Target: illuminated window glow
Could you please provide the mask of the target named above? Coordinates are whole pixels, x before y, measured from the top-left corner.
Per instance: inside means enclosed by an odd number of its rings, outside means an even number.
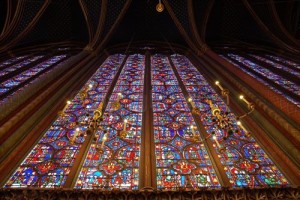
[[[84,137],[79,137],[74,144],[70,144],[70,140],[74,135],[78,118],[86,111],[92,114],[94,109],[98,107],[99,104],[103,99],[107,91],[112,79],[118,68],[123,60],[124,56],[120,55],[115,55],[108,58],[104,63],[91,78],[83,88],[84,90],[90,83],[94,86],[89,92],[89,103],[86,107],[91,109],[87,109],[82,105],[79,94],[75,96],[71,103],[65,110],[66,116],[65,118],[59,117],[46,132],[38,143],[21,164],[6,184],[5,187],[40,187],[45,188],[62,187],[64,184],[72,166],[75,158],[81,146],[84,141]],[[82,125],[81,131],[85,131],[87,127]]]
[[[220,187],[220,184],[203,143],[193,143],[193,134],[199,135],[199,130],[192,131],[190,125],[197,127],[188,106],[166,56],[156,55],[151,57],[152,75],[152,90],[154,135],[155,139],[155,149],[157,173],[157,185],[158,189],[165,189],[172,190],[180,188],[188,188],[215,187]]]
[[[172,59],[184,84],[197,107],[201,110],[201,120],[205,127],[208,134],[215,132],[218,142],[226,150],[221,153],[217,143],[211,136],[210,139],[214,144],[214,148],[217,152],[223,165],[227,175],[231,183],[234,187],[246,187],[244,186],[253,187],[283,185],[289,184],[282,174],[273,163],[268,156],[259,146],[252,137],[246,136],[245,132],[237,126],[234,114],[228,110],[228,117],[232,118],[232,121],[235,121],[234,129],[239,131],[234,133],[225,140],[223,136],[228,135],[224,130],[218,129],[213,125],[213,116],[209,105],[206,101],[207,99],[212,100],[213,104],[217,105],[222,110],[226,113],[226,105],[195,67],[191,63],[186,57],[179,55],[173,55]]]
[[[286,94],[275,87],[271,85],[249,70],[250,69],[251,69],[258,73],[263,77],[265,77],[270,80],[276,84],[281,86],[287,90],[299,96],[300,96],[300,86],[290,81],[285,79],[278,75],[273,73],[269,70],[262,67],[238,55],[234,54],[228,54],[225,56],[223,55],[219,55],[243,71],[257,80],[270,88],[275,92],[282,95],[283,96],[291,102],[299,107],[300,107],[300,103],[298,100],[291,97]],[[238,65],[234,62],[228,58],[226,56],[227,56],[239,62],[242,65]]]
[[[139,165],[141,134],[142,121],[143,99],[144,78],[145,56],[137,54],[129,56],[119,78],[110,98],[109,102],[104,114],[104,120],[101,124],[103,129],[97,132],[98,140],[98,144],[93,142],[87,156],[75,187],[88,189],[97,188],[111,189],[115,188],[135,190],[138,189]],[[104,134],[104,130],[108,130],[107,140],[102,144]],[[119,100],[120,107],[117,111],[113,104]],[[128,131],[126,137],[122,138],[120,134],[124,130]],[[101,145],[104,151],[101,153],[95,149]],[[125,125],[124,120],[127,120]]]

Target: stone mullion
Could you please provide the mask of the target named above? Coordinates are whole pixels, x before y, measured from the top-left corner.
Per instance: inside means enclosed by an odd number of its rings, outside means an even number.
[[[63,187],[66,188],[73,188],[79,175],[85,160],[85,158],[88,152],[93,141],[93,137],[95,136],[95,133],[91,134],[88,134],[85,138],[84,142],[80,148],[79,152],[76,157],[74,163],[72,167],[65,183]],[[103,101],[103,110],[105,110],[108,104],[111,95],[124,66],[128,57],[128,54],[124,59],[111,83]]]
[[[145,70],[144,85],[143,112],[142,143],[140,163],[140,181],[139,186],[140,184],[140,189],[145,188],[156,188],[156,182],[155,149],[154,139],[153,126],[153,117],[152,102],[151,69],[151,56],[148,50],[145,57]]]
[[[206,148],[212,162],[213,167],[215,170],[221,185],[225,187],[229,187],[232,185],[231,184],[225,171],[223,165],[222,165],[217,153],[214,148],[212,143],[211,140],[207,139],[206,141],[207,134],[208,135],[204,126],[201,122],[201,118],[197,115],[192,112],[191,112],[192,108],[191,104],[188,103],[189,108],[191,113],[194,119],[205,147]],[[178,73],[174,64],[170,56],[168,58],[173,71],[176,77],[183,94],[184,95],[186,100],[189,99],[190,95],[186,89],[184,84],[180,77],[179,73]],[[206,133],[205,135],[203,134]]]
[[[45,85],[38,92],[38,93],[21,106],[13,115],[6,119],[0,128],[0,138],[7,137],[2,142],[0,150],[0,171],[4,172],[0,174],[0,186],[8,178],[7,176],[12,173],[13,168],[24,159],[24,157],[38,140],[42,136],[34,131],[38,126],[40,134],[45,130],[57,115],[57,110],[53,109],[58,107],[56,106],[65,101],[64,97],[71,94],[73,89],[77,87],[85,78],[89,78],[86,76],[93,71],[89,64],[92,57],[85,54],[81,56],[88,56],[84,59],[83,59],[76,65],[71,64],[71,68],[66,73]],[[46,122],[43,120],[46,119]]]
[[[245,75],[240,74],[238,70],[230,67],[229,63],[223,63],[213,52],[209,52],[209,57],[205,55],[204,59],[200,59],[194,55],[195,61],[209,65],[209,68],[205,68],[209,71],[217,78],[225,83],[231,91],[240,91],[244,93],[250,101],[254,103],[256,107],[256,111],[253,113],[254,117],[248,117],[244,119],[247,125],[253,129],[253,135],[262,146],[267,147],[265,150],[275,162],[293,184],[299,184],[299,169],[297,165],[300,159],[299,152],[299,130],[292,126],[287,119],[279,115],[273,107],[260,98],[262,97],[250,88],[246,87],[250,85],[258,90],[262,87],[255,84],[255,82],[248,82],[246,86],[243,81],[247,81]],[[241,106],[233,106],[234,110],[237,110],[241,114],[247,110],[244,105],[239,105]],[[239,79],[243,76],[243,80]],[[233,104],[238,104],[233,101]],[[230,87],[227,85],[230,84]],[[292,138],[294,139],[287,139]]]
[[[210,65],[210,66],[215,67],[215,65],[222,66],[222,68],[220,67],[215,70],[218,74],[226,74],[228,82],[229,81],[239,89],[239,90],[244,92],[256,105],[256,106],[261,108],[266,115],[271,119],[275,121],[277,125],[281,126],[293,139],[290,140],[296,142],[300,145],[300,132],[299,130],[300,116],[299,112],[295,112],[299,109],[295,104],[293,104],[281,95],[269,89],[270,88],[259,82],[254,78],[232,64],[221,58],[216,54],[210,50],[208,56],[204,57],[204,61]]]
[[[274,134],[280,135],[277,133],[281,131],[280,128],[274,128],[271,123],[261,112],[257,107],[256,110],[247,117],[242,119],[244,126],[249,130],[251,135],[268,156],[276,165],[284,175],[291,183],[296,183],[291,176],[293,170],[283,164],[290,161],[287,161],[287,157],[282,155],[283,153],[276,145],[274,141],[267,132],[271,132]],[[229,89],[230,93],[230,108],[237,117],[247,112],[248,110],[247,106],[242,102],[237,100],[240,94],[239,89],[232,85],[227,83],[231,83],[225,77],[227,76],[222,74],[224,73],[217,72],[211,67],[199,67],[199,64],[207,66],[207,64],[201,60],[191,59],[192,63],[195,63],[197,70],[202,72],[203,75],[210,85],[214,85],[216,78],[222,82],[222,86]],[[282,143],[287,139],[281,138]],[[269,148],[263,148],[267,146]],[[219,89],[215,91],[220,91]]]

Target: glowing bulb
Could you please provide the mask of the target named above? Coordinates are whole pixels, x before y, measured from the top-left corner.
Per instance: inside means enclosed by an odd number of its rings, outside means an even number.
[[[94,86],[91,84],[89,84],[89,88],[92,88]]]
[[[213,136],[213,139],[216,140],[218,138],[215,136]]]
[[[239,96],[240,99],[244,99],[244,96],[242,95]]]
[[[215,84],[218,85],[219,83],[219,81],[216,81]]]
[[[106,133],[103,137],[103,141],[106,141],[107,140],[107,136]]]
[[[77,132],[81,129],[77,127],[76,130]]]
[[[68,100],[67,103],[68,105],[71,104],[71,101]]]
[[[156,11],[158,12],[162,12],[164,10],[164,6],[161,2],[161,0],[159,0],[159,2],[156,6]]]
[[[237,125],[241,125],[241,122],[239,121],[237,121]]]

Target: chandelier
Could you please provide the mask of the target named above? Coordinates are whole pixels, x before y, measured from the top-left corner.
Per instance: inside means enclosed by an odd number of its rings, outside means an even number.
[[[219,81],[216,81],[215,83],[221,91],[221,95],[226,98],[226,110],[222,109],[212,102],[211,100],[205,99],[205,102],[209,105],[212,116],[213,130],[209,136],[203,139],[205,140],[211,137],[215,142],[221,152],[224,152],[225,148],[223,147],[222,143],[235,132],[239,132],[239,130],[234,128],[235,121],[238,126],[244,131],[247,137],[249,137],[250,133],[241,122],[241,118],[242,119],[254,111],[255,107],[253,103],[250,102],[242,95],[238,98],[247,104],[248,111],[242,115],[238,116],[235,116],[235,118],[229,117],[228,106],[229,108],[229,91],[223,88]],[[109,127],[105,131],[101,126],[101,122],[104,120],[103,115],[103,101],[98,106],[93,112],[93,115],[85,114],[81,121],[73,122],[75,127],[75,131],[70,141],[71,144],[74,144],[76,138],[91,134],[94,139],[94,141],[98,141],[98,135],[94,134],[99,130],[103,130],[104,134],[102,138],[96,145],[96,150],[102,155],[104,151],[103,148],[109,134]],[[84,101],[88,96],[88,92],[94,86],[90,85],[88,87],[82,90],[79,94],[81,101],[84,106]],[[112,107],[114,111],[118,111],[121,107],[120,101],[123,97],[121,93],[118,93],[117,99],[112,103]],[[202,141],[199,134],[198,136],[194,130],[198,128],[191,125],[190,127],[192,134],[192,138],[193,142],[204,142]],[[192,113],[196,115],[201,115],[201,112],[199,108],[197,108],[192,98],[189,98],[188,101],[192,107]],[[127,134],[126,128],[127,126],[128,120],[125,119],[123,123],[123,129],[119,133],[119,137],[123,139],[126,138]],[[64,118],[66,115],[65,111],[67,107],[72,103],[68,100],[63,110],[58,112],[58,115]],[[224,135],[222,141],[219,141],[215,134],[219,130],[223,130],[225,134]],[[80,126],[88,126],[84,134],[81,130]]]
[[[246,103],[248,111],[242,115],[238,116],[234,115],[234,117],[229,116],[231,115],[228,109],[229,105],[229,90],[223,88],[219,81],[216,81],[215,83],[221,91],[221,95],[226,99],[226,107],[224,110],[212,102],[212,100],[206,99],[203,101],[208,104],[210,108],[210,112],[212,117],[212,121],[213,131],[203,140],[205,140],[211,137],[215,142],[221,153],[222,153],[226,150],[222,144],[224,142],[234,133],[238,133],[240,131],[234,127],[235,122],[244,132],[246,136],[249,137],[250,133],[245,127],[240,120],[242,119],[254,111],[255,107],[253,103],[249,102],[243,95],[240,95],[239,99]],[[191,97],[188,100],[192,108],[192,113],[196,115],[201,115],[201,112],[199,108],[197,108]],[[204,142],[200,138],[200,136],[195,134],[194,126],[190,126],[192,133],[194,142]],[[224,130],[224,135],[221,141],[217,138],[215,132],[219,130]]]
[[[73,135],[70,140],[70,144],[74,144],[76,140],[80,137],[83,137],[87,135],[92,135],[94,142],[98,141],[98,135],[96,135],[97,130],[103,130],[104,134],[102,138],[96,145],[96,150],[101,154],[105,153],[104,152],[103,148],[105,143],[108,138],[109,132],[109,127],[105,130],[104,130],[100,123],[104,120],[103,111],[104,104],[102,101],[98,106],[93,112],[93,115],[89,115],[88,113],[84,113],[83,116],[85,117],[80,118],[81,120],[82,121],[72,122],[71,126],[75,127],[75,130]],[[83,89],[79,94],[83,107],[85,107],[84,103],[86,98],[88,97],[88,93],[90,89],[91,90],[93,86],[89,85],[88,87]],[[121,108],[120,100],[122,99],[123,95],[120,93],[118,93],[117,100],[112,103],[112,107],[115,112]],[[127,126],[128,120],[124,120],[123,130],[119,132],[119,137],[123,139],[127,137],[127,132],[126,128]],[[60,117],[64,118],[68,115],[65,112],[66,108],[72,103],[68,100],[63,110],[59,111],[58,114]],[[87,128],[85,132],[84,133],[80,127],[81,126],[86,126]]]

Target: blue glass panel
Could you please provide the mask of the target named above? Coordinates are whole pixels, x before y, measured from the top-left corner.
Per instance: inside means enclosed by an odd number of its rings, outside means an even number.
[[[88,189],[97,188],[112,189],[116,188],[130,190],[138,190],[139,164],[141,137],[143,102],[144,75],[145,61],[145,55],[134,54],[129,56],[122,71],[111,96],[104,114],[104,121],[101,123],[103,130],[99,130],[96,134],[98,140],[97,142],[93,142],[84,163],[77,181],[75,188],[81,188]],[[125,129],[128,133],[124,138],[120,137],[121,130],[124,130],[124,122],[125,118],[127,121]],[[107,140],[102,144],[102,139],[104,135],[104,130],[108,130]],[[117,100],[120,104],[119,109],[115,109],[114,104]],[[103,149],[103,153],[96,149],[100,147]],[[120,99],[118,93],[122,94]]]
[[[74,143],[70,143],[70,141],[74,136],[76,126],[75,122],[83,120],[78,118],[86,113],[92,114],[94,109],[96,108],[103,99],[90,100],[90,109],[86,109],[84,103],[83,106],[78,93],[68,106],[65,108],[66,117],[59,117],[45,133],[44,135],[38,143],[24,160],[12,176],[5,185],[5,187],[43,187],[50,188],[63,186],[69,173],[80,148],[84,140],[85,136],[76,138]],[[108,87],[107,87],[111,82],[112,78],[117,71],[124,58],[124,55],[114,55],[109,57],[85,85],[81,91],[88,87],[91,83],[93,87],[88,93],[94,94],[101,86],[107,89],[101,89],[103,94],[100,96],[104,97]],[[103,73],[112,74],[111,78],[106,79],[104,78],[96,78]],[[82,132],[88,127],[84,126],[80,127]]]
[[[191,131],[190,125],[196,126],[195,122],[188,107],[187,103],[184,97],[166,56],[160,55],[155,55],[151,57],[152,77],[152,94],[154,135],[155,143],[155,150],[157,174],[157,188],[160,189],[174,190],[180,188],[193,188],[195,189],[203,187],[221,187],[213,167],[203,143],[193,143],[193,135],[200,135],[198,130]]]
[[[230,181],[234,187],[259,187],[265,185],[273,186],[276,185],[287,185],[288,182],[272,161],[268,158],[267,154],[263,151],[251,136],[246,136],[244,131],[237,126],[235,115],[228,110],[228,117],[233,123],[233,129],[238,131],[232,134],[228,134],[225,129],[219,129],[214,126],[212,111],[206,100],[212,100],[213,104],[217,105],[222,112],[226,112],[226,105],[223,101],[208,84],[208,83],[205,79],[186,57],[181,55],[173,55],[172,59],[184,84],[189,88],[191,79],[196,79],[194,86],[198,88],[196,91],[190,90],[188,91],[190,96],[192,97],[195,104],[200,110],[201,121],[205,127],[208,138],[214,131],[218,144],[211,136],[210,138],[213,143],[213,146],[217,152],[221,161],[224,166],[225,171]],[[263,169],[268,168],[267,172]],[[224,151],[219,151],[224,148]],[[269,174],[266,176],[262,174]]]

